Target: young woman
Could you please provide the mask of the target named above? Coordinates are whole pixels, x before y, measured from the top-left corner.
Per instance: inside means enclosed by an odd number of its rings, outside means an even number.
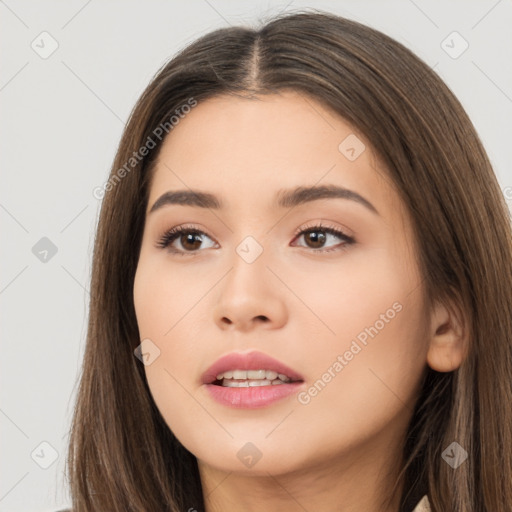
[[[87,345],[70,441],[68,466],[74,511],[284,511],[404,512],[419,511],[509,512],[512,501],[512,242],[508,210],[485,151],[463,108],[439,77],[410,51],[380,32],[334,15],[312,12],[279,16],[258,30],[238,27],[217,30],[192,43],[159,71],[136,105],[124,133],[108,182],[99,190],[104,197],[95,246]]]

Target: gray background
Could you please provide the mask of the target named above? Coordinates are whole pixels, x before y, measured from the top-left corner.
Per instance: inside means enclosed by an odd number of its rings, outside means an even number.
[[[0,0],[0,35],[3,59],[0,72],[1,130],[1,172],[0,217],[2,229],[0,291],[2,341],[0,422],[1,436],[0,511],[51,511],[70,503],[63,473],[67,436],[86,333],[89,282],[94,232],[100,205],[91,192],[106,181],[127,115],[155,72],[175,52],[204,33],[219,27],[257,22],[279,12],[314,6],[373,26],[399,40],[434,68],[459,98],[475,124],[493,164],[505,196],[512,205],[512,67],[512,4],[511,0],[447,1],[436,0],[350,1],[337,2],[192,0],[187,2],[74,0],[65,2]],[[58,43],[55,53],[46,55]],[[459,56],[466,43],[470,46]]]

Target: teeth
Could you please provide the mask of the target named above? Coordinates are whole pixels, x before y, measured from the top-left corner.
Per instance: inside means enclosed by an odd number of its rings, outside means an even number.
[[[249,383],[247,380],[239,382],[232,380],[224,379],[222,383],[222,386],[229,387],[249,387]]]
[[[216,377],[218,381],[226,380],[237,380],[244,381],[246,380],[263,381],[267,380],[272,382],[276,380],[276,379],[282,382],[289,382],[291,379],[285,375],[271,370],[260,369],[258,370],[240,370],[237,369],[218,374]]]
[[[247,371],[247,378],[250,379],[265,379],[266,375],[266,371],[264,370],[251,370]]]
[[[271,381],[266,379],[262,380],[256,380],[248,381],[249,387],[266,386],[271,385]]]
[[[246,380],[222,379],[222,387],[252,387],[265,386],[285,384],[280,379],[276,379],[272,381],[267,379],[259,380]]]

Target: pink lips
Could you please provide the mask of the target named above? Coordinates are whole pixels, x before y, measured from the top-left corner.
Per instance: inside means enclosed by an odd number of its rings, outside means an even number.
[[[303,384],[304,379],[301,375],[281,362],[261,352],[254,351],[249,353],[231,353],[221,358],[205,371],[202,376],[201,381],[213,399],[223,405],[239,408],[255,408],[267,406],[296,392]],[[252,387],[225,387],[213,384],[217,379],[218,374],[238,369],[243,370],[257,370],[262,369],[274,371],[290,378],[291,382],[282,384]]]
[[[303,380],[302,376],[279,361],[261,352],[254,351],[246,354],[240,353],[232,353],[225,356],[216,361],[211,367],[206,370],[202,377],[202,384],[209,384],[215,381],[218,374],[238,369],[243,370],[257,370],[262,369],[275,371],[285,375],[293,381]]]

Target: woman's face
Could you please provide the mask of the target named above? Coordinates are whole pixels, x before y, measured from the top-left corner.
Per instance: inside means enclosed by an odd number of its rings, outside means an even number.
[[[396,192],[373,156],[369,144],[338,116],[298,93],[288,92],[251,99],[221,96],[199,104],[176,125],[163,144],[151,184],[142,245],[135,279],[134,299],[147,378],[153,398],[169,428],[202,465],[224,471],[281,474],[321,465],[346,464],[362,456],[369,459],[395,452],[408,423],[426,361],[427,325],[410,221]],[[165,234],[178,226],[184,230],[173,237]],[[192,191],[208,195],[209,201],[193,195]],[[184,192],[173,201],[168,193]]]

